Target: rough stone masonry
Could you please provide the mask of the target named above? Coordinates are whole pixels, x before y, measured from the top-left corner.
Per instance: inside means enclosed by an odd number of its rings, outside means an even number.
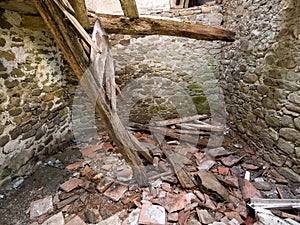
[[[0,137],[0,186],[7,183],[16,176],[22,176],[30,172],[35,163],[36,156],[48,154],[63,141],[70,131],[70,96],[69,92],[70,82],[67,81],[66,74],[70,73],[61,53],[55,43],[54,40],[48,32],[28,29],[22,27],[23,19],[21,15],[15,12],[0,9],[0,16],[1,20],[0,27]]]
[[[224,23],[228,29],[236,31],[237,39],[232,45],[223,44],[221,66],[222,73],[221,77],[230,124],[234,128],[269,162],[278,166],[284,166],[278,171],[288,177],[292,178],[300,174],[300,129],[299,125],[300,117],[300,20],[300,2],[296,0],[279,0],[271,1],[261,0],[235,1],[223,0],[225,18]]]

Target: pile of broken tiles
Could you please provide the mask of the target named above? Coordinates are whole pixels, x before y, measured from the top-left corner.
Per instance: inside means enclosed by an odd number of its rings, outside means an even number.
[[[147,168],[150,182],[148,187],[139,187],[135,182],[132,169],[128,166],[121,156],[115,152],[115,148],[108,140],[94,145],[77,145],[81,150],[83,158],[72,164],[66,166],[66,169],[72,171],[73,176],[60,185],[55,196],[46,196],[31,203],[30,210],[31,225],[82,225],[86,224],[109,225],[167,224],[192,225],[210,224],[217,225],[258,224],[269,224],[264,215],[271,215],[283,224],[299,224],[299,211],[294,209],[295,214],[287,213],[284,219],[277,217],[269,210],[257,208],[257,216],[249,204],[251,199],[299,199],[300,193],[299,187],[291,187],[286,179],[270,166],[259,159],[249,151],[243,149],[243,155],[238,154],[244,146],[238,145],[233,145],[237,151],[233,151],[223,147],[208,149],[200,149],[193,147],[177,147],[177,152],[185,162],[184,169],[192,175],[197,183],[197,188],[191,190],[182,188],[166,159],[160,158],[160,162],[165,167],[156,167],[151,165]],[[92,143],[90,139],[85,143]]]

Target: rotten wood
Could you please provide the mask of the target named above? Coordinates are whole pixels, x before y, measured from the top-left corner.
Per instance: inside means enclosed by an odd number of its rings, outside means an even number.
[[[162,149],[163,152],[166,156],[168,161],[169,161],[172,166],[177,177],[182,187],[185,188],[191,189],[196,187],[196,182],[192,176],[191,177],[190,173],[186,172],[184,168],[185,168],[184,164],[183,164],[181,159],[179,158],[177,154],[170,150],[166,144],[163,144]]]
[[[200,114],[202,115],[197,115],[185,117],[179,118],[170,119],[166,120],[153,122],[154,125],[157,126],[165,126],[172,125],[180,123],[192,121],[201,119],[205,119],[210,118],[210,115],[206,114]]]
[[[112,57],[111,49],[109,45],[108,37],[98,21],[97,23],[96,21],[92,35],[92,40],[95,45],[101,47],[101,55],[93,49],[91,49],[90,60],[91,58],[91,63],[90,67],[91,71],[95,76],[98,85],[105,87],[105,91],[113,111],[116,111],[116,85],[115,80],[114,67]]]
[[[89,30],[91,28],[89,20],[87,13],[85,2],[84,0],[69,0],[69,2],[74,10],[75,12],[75,16],[84,29]]]
[[[221,27],[211,26],[200,24],[194,24],[187,22],[183,22],[175,20],[169,19],[162,19],[147,17],[140,17],[137,19],[132,20],[121,16],[115,15],[99,14],[95,14],[95,17],[90,19],[92,25],[95,23],[96,19],[99,19],[101,23],[105,30],[109,33],[123,34],[138,35],[163,35],[184,37],[191,38],[199,40],[208,40],[210,41],[215,40],[230,41],[228,42],[234,41],[235,33],[226,29]]]
[[[164,135],[173,139],[177,139],[177,140],[186,142],[199,146],[206,146],[209,144],[210,147],[214,147],[218,146],[218,143],[214,143],[213,141],[209,142],[209,137],[205,136],[202,136],[196,137],[192,135],[175,133],[173,130],[174,129],[166,128],[156,127],[140,124],[131,122],[130,124],[129,122],[129,126],[139,129],[156,133]]]
[[[182,124],[176,124],[176,127],[188,129],[194,129],[199,130],[208,131],[223,132],[224,130],[224,128],[220,126],[216,126],[208,124],[194,124],[188,123],[184,123]]]
[[[78,40],[78,36],[65,21],[62,13],[52,0],[47,0],[41,1],[37,0],[33,0],[45,23],[46,23],[69,63],[74,72],[91,101],[95,103],[95,110],[101,119],[105,126],[107,131],[118,147],[119,150],[123,156],[132,168],[136,179],[139,185],[147,185],[148,183],[144,167],[138,153],[141,153],[147,160],[152,161],[152,158],[147,149],[140,144],[136,138],[129,134],[121,122],[116,112],[112,111],[107,101],[107,96],[103,87],[99,86],[93,74],[88,68],[88,63],[83,55],[84,51]]]
[[[67,11],[59,0],[54,0],[54,1],[60,9],[64,14],[70,21],[81,35],[85,40],[93,49],[99,53],[101,53],[101,50],[95,44],[92,40],[88,33],[87,33],[81,25],[76,18]]]
[[[123,11],[125,17],[129,17],[131,19],[135,19],[139,17],[138,9],[137,8],[136,1],[134,0],[120,0],[121,7]]]

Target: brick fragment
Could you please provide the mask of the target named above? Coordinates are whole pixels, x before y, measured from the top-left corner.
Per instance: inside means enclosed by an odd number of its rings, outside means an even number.
[[[121,199],[124,194],[128,189],[128,187],[127,185],[116,182],[114,182],[104,193],[104,195],[108,197],[114,201],[117,201]]]
[[[62,184],[61,183],[60,188],[66,192],[69,192],[73,190],[79,186],[79,185],[83,183],[83,180],[76,178],[72,178],[70,179]]]

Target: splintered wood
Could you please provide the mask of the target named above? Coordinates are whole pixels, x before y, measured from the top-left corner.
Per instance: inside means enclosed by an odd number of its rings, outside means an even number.
[[[144,132],[149,133],[150,131],[160,144],[160,152],[156,149],[152,150],[152,154],[158,159],[156,155],[160,158],[163,153],[172,167],[172,168],[179,182],[183,188],[192,189],[196,187],[197,183],[191,173],[186,171],[185,164],[189,164],[190,160],[183,155],[178,154],[172,149],[171,144],[178,144],[178,145],[186,143],[191,144],[195,146],[202,147],[210,146],[211,147],[217,147],[218,145],[213,141],[209,141],[211,132],[213,132],[216,134],[223,135],[224,127],[217,125],[213,125],[209,124],[210,119],[211,121],[210,115],[204,114],[206,115],[198,115],[153,122],[149,125],[145,125],[131,122],[129,125],[129,129],[138,132]],[[157,160],[155,160],[155,166],[157,166]],[[160,153],[157,155],[156,153]]]
[[[223,126],[216,125],[212,125],[202,120],[206,119],[210,119],[210,115],[198,115],[181,118],[178,118],[161,121],[152,122],[150,125],[145,125],[131,122],[129,125],[132,128],[149,132],[150,131],[167,137],[185,142],[199,146],[208,146],[215,147],[219,145],[219,143],[212,140],[209,142],[211,132],[218,134],[223,135],[224,130]]]
[[[139,153],[151,162],[153,160],[147,149],[132,135],[127,131],[121,122],[114,108],[114,75],[111,51],[107,35],[101,27],[100,24],[96,26],[96,36],[102,40],[100,48],[104,48],[105,45],[107,49],[106,53],[100,56],[98,51],[90,57],[95,60],[98,56],[103,58],[98,61],[104,60],[105,64],[99,69],[94,68],[90,70],[89,65],[89,61],[83,48],[79,41],[80,37],[77,32],[75,32],[73,28],[81,30],[83,29],[78,21],[73,24],[77,25],[73,27],[68,23],[66,23],[64,16],[68,15],[63,7],[63,3],[58,0],[53,1],[49,0],[42,1],[34,0],[35,5],[47,26],[48,26],[56,41],[60,47],[74,72],[88,96],[95,105],[95,110],[105,126],[107,131],[118,147],[119,150],[123,156],[132,167],[138,184],[144,186],[148,184],[144,166],[141,159],[138,154]],[[105,77],[105,83],[99,82],[99,80],[104,74],[111,77]],[[94,72],[102,69],[103,70],[100,75]],[[71,21],[76,19],[72,17]]]

